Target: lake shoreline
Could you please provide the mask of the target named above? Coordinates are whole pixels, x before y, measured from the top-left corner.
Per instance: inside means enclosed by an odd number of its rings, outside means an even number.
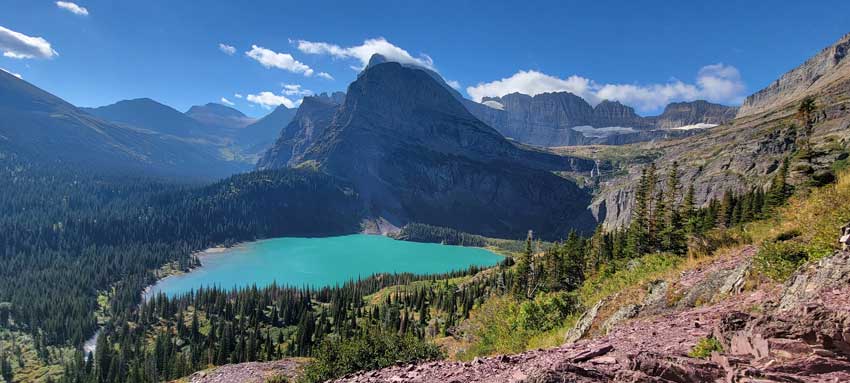
[[[222,245],[215,246],[202,250],[192,252],[191,257],[196,258],[199,264],[188,267],[186,270],[170,267],[176,263],[171,262],[154,271],[156,278],[154,282],[148,285],[142,290],[140,294],[143,302],[150,298],[151,290],[162,281],[170,278],[190,273],[203,267],[203,259],[208,257],[227,252],[252,242],[256,242],[261,240],[254,241],[241,241],[228,246]]]
[[[345,235],[326,237],[286,237],[259,239],[254,241],[246,241],[235,243],[229,246],[218,245],[191,253],[199,262],[195,265],[186,269],[178,269],[173,262],[160,268],[155,273],[157,279],[144,288],[140,294],[142,302],[147,301],[162,291],[163,282],[166,289],[182,281],[169,281],[175,278],[180,278],[209,266],[213,267],[210,272],[217,273],[221,271],[221,266],[216,264],[222,262],[222,254],[232,252],[233,250],[249,246],[261,246],[268,241],[273,241],[285,238],[292,240],[313,240],[339,237],[358,236],[380,238],[411,244],[424,244],[456,249],[460,248],[482,250],[493,256],[498,258],[498,261],[481,264],[472,263],[461,265],[456,264],[454,268],[447,270],[408,270],[398,269],[390,271],[376,271],[350,275],[343,280],[339,280],[319,282],[310,285],[315,288],[344,283],[376,274],[393,273],[412,273],[421,275],[436,274],[460,270],[475,265],[484,269],[496,266],[509,255],[497,248],[493,247],[450,245],[431,242],[401,240],[386,235],[357,233]],[[229,285],[230,281],[225,282],[212,279],[209,285],[221,287]],[[295,286],[304,285],[303,281],[292,280],[285,277],[283,280]],[[281,277],[272,281],[258,279],[259,284],[281,283]],[[216,258],[215,262],[211,265],[207,262],[211,258]],[[401,263],[392,263],[399,265],[407,265],[406,260]],[[431,257],[419,257],[418,259],[428,259]],[[234,251],[235,256],[243,256]]]

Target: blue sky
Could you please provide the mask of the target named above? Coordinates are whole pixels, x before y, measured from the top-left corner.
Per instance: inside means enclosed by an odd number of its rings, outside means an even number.
[[[98,106],[129,98],[150,97],[183,111],[192,105],[226,99],[248,115],[264,115],[274,103],[296,104],[305,93],[344,90],[372,51],[389,52],[397,58],[432,67],[473,100],[518,91],[532,93],[555,90],[570,90],[594,103],[604,98],[619,99],[644,114],[657,113],[667,102],[699,98],[735,104],[850,31],[850,1],[821,1],[812,6],[800,1],[625,2],[593,1],[485,2],[441,1],[274,1],[74,0],[73,4],[44,0],[3,0],[0,16],[0,67],[79,106]]]

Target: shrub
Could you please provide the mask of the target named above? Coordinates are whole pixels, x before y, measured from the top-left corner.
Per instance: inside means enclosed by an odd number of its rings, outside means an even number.
[[[544,332],[560,326],[568,315],[576,311],[577,301],[575,294],[571,294],[564,292],[541,294],[536,296],[534,300],[523,302],[520,306],[518,316],[518,325],[524,329],[535,332]]]
[[[473,338],[473,342],[467,350],[458,356],[462,359],[471,359],[477,356],[485,356],[500,353],[516,353],[524,350],[528,340],[528,331],[517,322],[520,309],[520,304],[512,296],[498,296],[486,300],[483,304],[472,311],[468,321],[469,331]]]
[[[688,354],[690,357],[697,358],[706,358],[710,357],[712,352],[722,352],[723,348],[719,341],[712,337],[707,337],[699,340],[697,343]]]
[[[798,237],[802,235],[801,231],[798,229],[794,228],[789,230],[783,231],[776,235],[775,241],[787,241]]]
[[[804,245],[794,241],[767,241],[762,245],[754,259],[755,265],[757,272],[775,281],[780,282],[786,279],[802,264],[808,260],[808,254]]]
[[[314,356],[315,360],[306,366],[301,381],[307,383],[321,382],[342,376],[351,372],[383,368],[399,362],[408,362],[437,359],[444,356],[438,346],[428,343],[409,334],[399,335],[393,331],[387,331],[368,327],[359,334],[346,339],[330,338],[322,342]]]
[[[818,187],[830,184],[836,181],[835,173],[831,170],[819,170],[812,175],[812,179],[810,183],[813,186]]]

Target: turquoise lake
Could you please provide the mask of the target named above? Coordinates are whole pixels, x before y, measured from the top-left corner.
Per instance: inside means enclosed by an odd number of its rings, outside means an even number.
[[[492,266],[504,259],[486,249],[394,240],[385,236],[357,234],[353,235],[319,238],[277,238],[247,243],[220,252],[203,255],[201,259],[202,266],[188,273],[165,278],[150,288],[146,296],[162,292],[171,296],[202,287],[216,286],[226,288],[249,286],[255,284],[260,287],[276,282],[281,285],[320,287],[342,283],[359,277],[363,278],[376,273],[408,272],[420,274],[440,273],[464,269],[470,266]]]

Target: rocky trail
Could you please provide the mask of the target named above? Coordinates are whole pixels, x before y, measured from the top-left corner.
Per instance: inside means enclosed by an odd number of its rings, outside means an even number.
[[[607,330],[600,323],[612,319],[586,318],[591,325],[584,328],[584,334],[608,333],[595,338],[582,340],[553,349],[531,351],[516,355],[481,358],[466,363],[442,361],[400,365],[376,371],[361,372],[337,380],[346,383],[392,382],[665,382],[850,382],[850,252],[840,252],[800,271],[784,286],[763,286],[743,292],[740,283],[747,271],[754,248],[744,248],[737,256],[716,260],[707,266],[685,272],[669,287],[665,284],[654,285],[642,304],[628,309],[635,315],[619,315],[620,323],[608,323]],[[704,359],[689,357],[689,353],[700,340],[713,336],[724,348]]]

